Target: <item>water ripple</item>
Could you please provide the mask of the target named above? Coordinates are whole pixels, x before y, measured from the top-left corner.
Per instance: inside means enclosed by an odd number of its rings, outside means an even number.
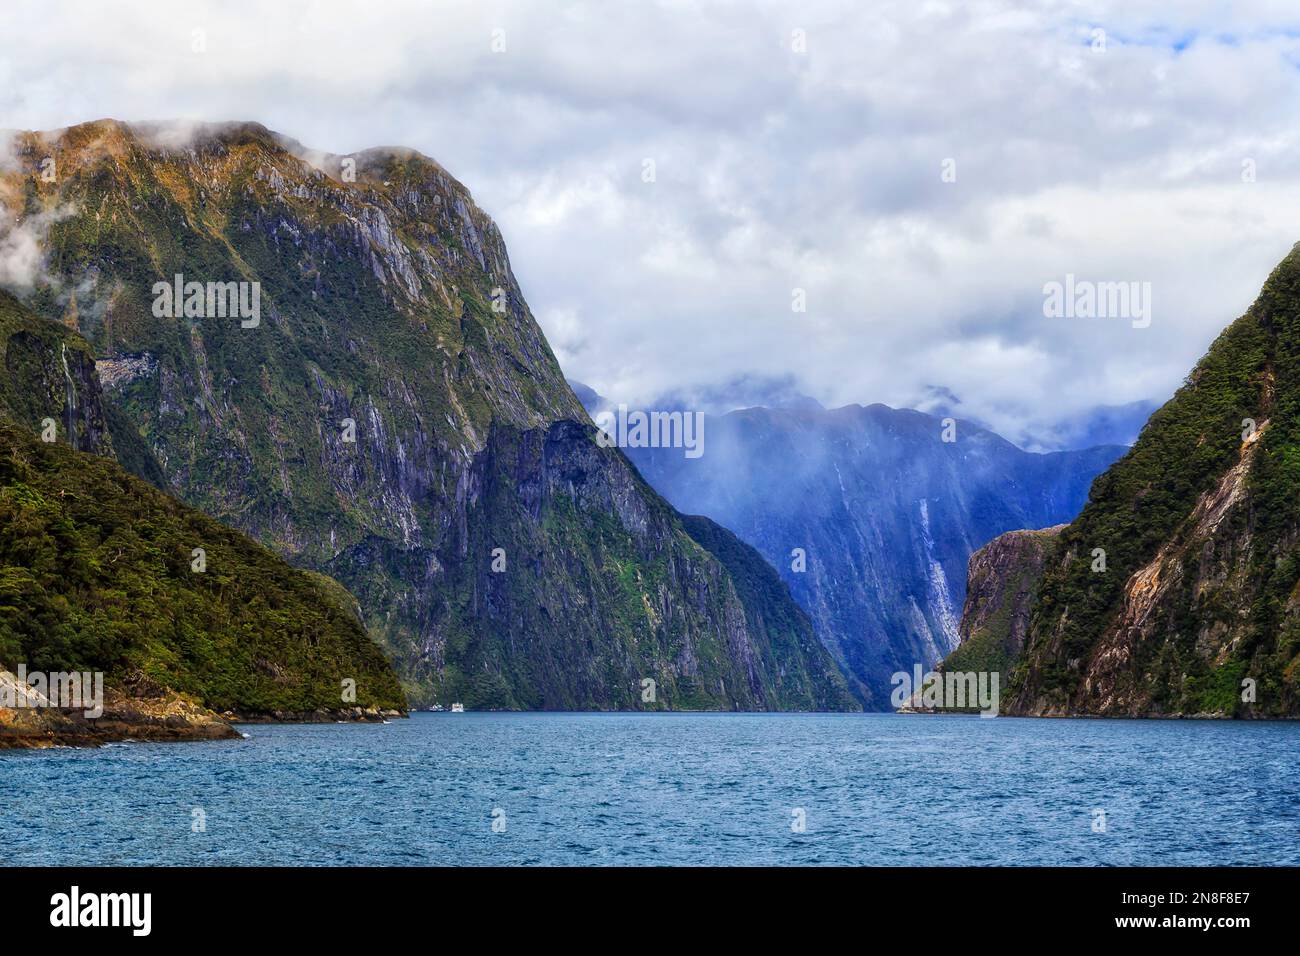
[[[0,857],[6,864],[299,865],[829,864],[1300,865],[1300,724],[1034,720],[858,715],[423,714],[389,725],[257,726],[248,740],[178,745],[136,744],[89,751],[0,752]]]

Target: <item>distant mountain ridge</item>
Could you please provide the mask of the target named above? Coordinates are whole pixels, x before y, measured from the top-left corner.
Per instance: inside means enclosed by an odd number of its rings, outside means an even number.
[[[1027,422],[1014,439],[970,409],[951,389],[929,384],[914,401],[891,406],[919,411],[937,418],[952,417],[1005,438],[1022,450],[1039,453],[1085,450],[1108,445],[1131,446],[1160,403],[1147,399],[1118,404],[1103,404],[1041,422]],[[658,410],[698,410],[715,416],[749,408],[766,408],[796,410],[826,410],[826,406],[805,392],[793,377],[750,376],[739,376],[718,385],[671,389],[638,406]],[[612,406],[609,400],[589,385],[570,378],[569,383],[590,415]]]
[[[1045,452],[1079,450],[1106,445],[1132,445],[1150,416],[1160,406],[1155,401],[1139,400],[1117,405],[1100,405],[1044,423],[1028,423],[1013,443],[1028,451]],[[996,432],[997,428],[966,410],[963,401],[948,388],[929,385],[914,407],[934,416],[969,419],[980,427]]]
[[[970,554],[1001,533],[1015,528],[1055,524],[1073,518],[1084,504],[1092,479],[1127,449],[1116,446],[1047,454],[1031,454],[968,422],[956,422],[951,442],[944,441],[945,421],[919,412],[874,405],[837,408],[751,408],[705,418],[704,454],[694,461],[673,448],[625,448],[647,480],[683,512],[707,515],[756,548],[771,563],[812,620],[818,634],[855,681],[868,707],[887,710],[891,674],[935,664],[956,647]],[[591,390],[580,391],[598,409],[611,404]]]

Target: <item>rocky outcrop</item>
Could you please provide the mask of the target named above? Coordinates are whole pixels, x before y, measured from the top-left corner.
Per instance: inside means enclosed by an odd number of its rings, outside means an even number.
[[[1048,552],[1065,525],[1058,525],[1047,529],[1011,531],[999,536],[973,554],[969,562],[965,602],[959,627],[960,644],[944,661],[942,671],[998,672],[1000,688],[1007,686],[1011,668],[1022,653],[1028,632],[1033,604]]]
[[[1014,706],[1017,713],[1056,716],[1078,713],[1131,716],[1223,716],[1237,712],[1234,686],[1246,677],[1246,669],[1235,666],[1233,650],[1246,636],[1241,628],[1258,593],[1252,574],[1248,482],[1259,440],[1269,425],[1266,421],[1242,443],[1238,461],[1226,470],[1215,486],[1200,493],[1182,525],[1171,538],[1161,542],[1154,556],[1129,576],[1120,593],[1118,608],[1076,666],[1080,677],[1071,703],[1053,699],[1036,669],[1029,671]],[[1204,666],[1206,677],[1227,666],[1230,677],[1218,701],[1191,697],[1198,682],[1195,674],[1168,675],[1158,684],[1139,662],[1150,655],[1149,648],[1172,640],[1184,642]],[[1170,631],[1170,621],[1184,614],[1189,595],[1204,608],[1234,609],[1188,620],[1191,642]],[[1035,649],[1035,659],[1046,650],[1042,645]],[[1243,716],[1254,712],[1252,707],[1242,707]],[[1180,702],[1170,709],[1164,702],[1171,700]],[[1072,552],[1065,560],[1079,560]]]
[[[242,735],[220,716],[173,692],[156,692],[146,695],[134,695],[111,687],[105,694],[102,716],[87,717],[84,710],[50,708],[47,701],[30,700],[31,707],[0,708],[0,749],[39,749],[58,746],[95,746],[119,741],[160,742],[241,739]],[[17,687],[12,675],[0,669],[0,683],[10,683],[10,693],[31,690]]]

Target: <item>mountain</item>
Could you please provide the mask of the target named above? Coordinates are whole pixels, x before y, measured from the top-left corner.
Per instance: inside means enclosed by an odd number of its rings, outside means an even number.
[[[392,655],[414,704],[460,701],[473,708],[591,709],[595,708],[837,709],[856,705],[821,647],[803,648],[797,629],[769,628],[743,601],[725,562],[700,543],[617,450],[596,445],[593,427],[564,378],[513,277],[502,235],[465,189],[434,161],[408,150],[385,147],[342,157],[315,153],[254,123],[181,127],[100,121],[52,133],[19,133],[11,150],[17,168],[0,173],[0,195],[42,254],[20,292],[41,315],[76,328],[98,353],[112,442],[135,473],[305,567],[338,578],[359,600],[366,625]],[[51,182],[40,174],[48,157],[58,172]]]
[[[1298,245],[1270,275],[1254,305],[1219,336],[1173,398],[1154,414],[1133,449],[1096,480],[1087,506],[1057,537],[1046,556],[1021,654],[1004,709],[1015,714],[1138,716],[1201,715],[1255,717],[1300,715],[1300,402],[1300,249]]]
[[[1065,525],[1039,530],[1017,530],[1004,533],[974,553],[969,562],[965,604],[959,626],[959,644],[942,663],[943,671],[978,672],[998,672],[1000,689],[1008,686],[1012,668],[1023,652],[1034,603],[1048,553]]]
[[[1027,450],[1041,452],[1079,450],[1108,445],[1131,446],[1158,404],[1147,400],[1139,400],[1120,405],[1098,405],[1046,422],[1022,421],[1018,423],[1015,444]],[[951,390],[941,386],[929,385],[912,406],[936,417],[952,417],[965,419],[982,428],[997,432],[997,427],[967,411],[964,403]]]
[[[378,647],[364,634],[353,603],[335,582],[291,567],[239,533],[181,504],[119,467],[88,343],[74,332],[32,314],[6,293],[0,293],[0,625],[0,669],[43,672],[98,671],[105,673],[107,705],[104,717],[89,722],[58,711],[0,710],[0,743],[82,743],[124,737],[168,739],[235,735],[213,711],[259,716],[343,715],[355,706],[373,713],[405,709],[401,688]],[[342,681],[355,681],[355,700],[345,700]],[[195,548],[203,550],[203,571],[195,571]]]
[[[758,550],[778,571],[870,708],[888,709],[891,674],[937,663],[958,644],[958,614],[964,600],[967,562],[973,552],[1005,530],[1053,524],[1071,519],[1083,505],[1093,478],[1125,451],[1113,446],[1066,453],[1035,454],[1022,451],[992,433],[960,420],[947,430],[943,420],[911,410],[855,405],[831,410],[809,407],[746,409],[704,419],[703,453],[691,459],[681,448],[625,448],[650,483],[680,510],[709,516]]]
[[[776,572],[759,553],[726,529],[704,516],[683,516],[683,523],[691,536],[720,560],[729,572],[743,603],[750,628],[782,635],[782,640],[774,643],[774,650],[781,656],[767,664],[779,681],[796,685],[807,681],[814,686],[825,684],[849,694],[849,685],[831,657],[820,644],[810,619],[792,599],[788,588]],[[859,709],[841,699],[826,701],[843,709]]]

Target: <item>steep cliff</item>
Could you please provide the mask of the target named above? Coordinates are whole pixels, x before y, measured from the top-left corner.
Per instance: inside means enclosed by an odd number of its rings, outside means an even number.
[[[766,672],[761,662],[806,655],[785,633],[768,633],[746,609],[723,563],[699,545],[617,450],[596,448],[592,426],[563,377],[514,280],[501,234],[464,188],[431,159],[396,148],[345,156],[317,155],[259,126],[129,126],[105,120],[53,133],[21,134],[11,150],[19,168],[0,173],[0,199],[38,228],[43,267],[24,297],[45,315],[75,326],[100,355],[100,374],[120,414],[108,421],[124,463],[207,513],[244,530],[297,564],[338,577],[360,600],[367,625],[396,659],[416,703],[462,700],[471,707],[813,707],[844,696],[837,681],[795,692]],[[178,314],[157,290],[192,282],[228,287],[260,305],[260,315],[218,316],[198,297]],[[657,681],[656,699],[643,701],[642,681]],[[828,673],[814,650],[805,673]],[[50,182],[38,174],[46,157],[58,171]]]
[[[265,549],[127,474],[112,459],[116,455],[92,353],[77,333],[30,313],[11,297],[0,292],[0,631],[0,668],[45,672],[102,671],[106,685],[104,716],[88,721],[77,713],[40,708],[0,708],[0,746],[35,746],[121,739],[207,739],[234,734],[214,710],[246,715],[343,715],[352,709],[403,709],[401,689],[377,646],[366,638],[353,608],[340,606],[330,583],[291,568]],[[344,698],[344,680],[356,681],[355,700]],[[196,570],[195,549],[203,549],[202,570]]]
[[[1046,561],[1022,658],[1011,689],[1010,711],[1027,715],[1091,714],[1125,716],[1295,716],[1300,713],[1300,295],[1299,246],[1275,269],[1252,307],[1220,335],[1174,397],[1154,415],[1131,452],[1096,480],[1088,506],[1060,535]]]
[[[969,562],[965,602],[959,627],[960,644],[943,662],[943,671],[982,672],[999,672],[999,687],[1007,687],[1011,669],[1023,651],[1033,606],[1048,551],[1065,524],[1046,529],[1012,531],[1001,535],[974,553]]]
[[[729,572],[741,597],[751,629],[782,636],[782,640],[772,642],[767,659],[761,661],[762,672],[769,675],[781,692],[807,702],[808,709],[821,710],[857,709],[848,700],[849,685],[819,642],[810,619],[791,598],[788,588],[777,573],[757,551],[726,529],[705,516],[687,516],[682,519],[691,536],[720,560]]]
[[[1125,450],[1114,446],[1049,454],[1028,454],[994,434],[963,421],[946,430],[944,420],[914,411],[876,405],[837,408],[751,408],[705,419],[703,455],[689,459],[677,448],[628,449],[646,479],[682,511],[707,515],[756,548],[774,567],[873,709],[889,709],[892,674],[936,664],[958,644],[958,619],[965,595],[967,562],[974,551],[1002,532],[1071,520],[1083,505],[1092,479]]]
[[[0,386],[0,417],[27,428],[34,435],[43,432],[75,449],[116,458],[92,351],[82,337],[67,328],[35,316],[8,293],[0,289]]]

